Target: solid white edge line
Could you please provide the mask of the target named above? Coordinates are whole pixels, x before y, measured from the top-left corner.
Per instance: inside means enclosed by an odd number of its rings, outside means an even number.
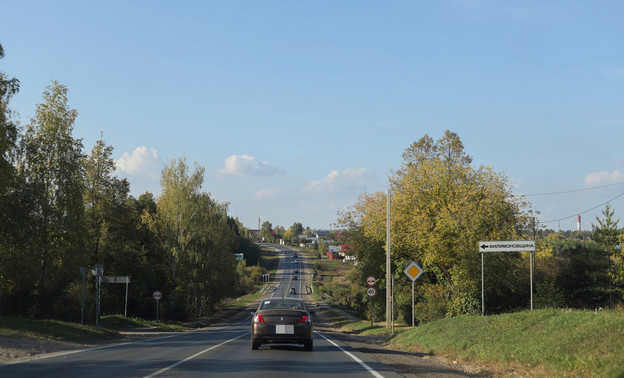
[[[127,342],[125,343],[120,343],[102,346],[85,349],[81,349],[62,352],[46,354],[46,355],[23,360],[7,362],[7,363],[0,364],[0,367],[5,366],[23,363],[38,360],[67,355],[83,352],[89,350],[95,350],[109,348],[131,344],[134,342]]]
[[[379,378],[383,378],[383,376],[357,357],[337,344],[333,341],[322,334],[318,332],[314,332],[319,335],[346,354],[363,367],[374,376]]]
[[[62,356],[83,352],[96,350],[117,347],[131,344],[146,343],[179,336],[193,334],[190,332],[177,332],[174,334],[158,337],[150,338],[146,340],[133,341],[129,342],[119,343],[95,347],[84,349],[80,349],[62,352],[46,354],[46,355],[23,360],[0,363],[0,367],[28,362],[38,360]],[[248,322],[251,316],[248,317],[237,323],[236,323],[218,328],[206,327],[208,331],[219,331]]]
[[[156,376],[174,368],[178,366],[183,363],[195,358],[211,350],[219,347],[232,341],[240,338],[250,333],[248,332],[245,333],[233,338],[225,341],[219,344],[214,345],[206,349],[186,358],[175,363],[167,367],[161,369],[149,375],[145,376],[145,378],[150,378]]]

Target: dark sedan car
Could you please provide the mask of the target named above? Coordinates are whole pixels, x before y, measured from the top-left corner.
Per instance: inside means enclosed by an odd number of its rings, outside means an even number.
[[[285,343],[290,344],[303,344],[305,350],[310,351],[313,349],[313,328],[311,316],[316,313],[308,311],[303,300],[296,298],[272,298],[262,300],[258,308],[254,313],[251,326],[251,345],[253,350],[257,349],[263,344],[277,343],[281,344]]]

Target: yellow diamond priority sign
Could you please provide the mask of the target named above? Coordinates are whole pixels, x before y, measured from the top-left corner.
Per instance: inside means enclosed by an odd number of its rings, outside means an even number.
[[[415,281],[423,272],[422,268],[416,263],[417,262],[411,261],[404,270],[404,273],[413,281]]]

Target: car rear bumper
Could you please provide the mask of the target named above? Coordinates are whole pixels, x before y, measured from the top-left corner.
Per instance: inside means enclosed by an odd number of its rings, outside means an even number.
[[[295,326],[292,333],[280,333],[280,330],[277,330],[275,325],[267,325],[255,324],[252,328],[252,340],[255,342],[259,342],[263,344],[274,343],[305,344],[310,342],[313,338],[312,325],[301,325]]]

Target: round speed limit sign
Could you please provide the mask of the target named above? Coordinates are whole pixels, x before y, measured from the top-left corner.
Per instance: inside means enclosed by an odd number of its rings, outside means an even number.
[[[368,287],[366,291],[367,296],[371,297],[371,298],[375,296],[376,294],[376,289],[373,287]]]

